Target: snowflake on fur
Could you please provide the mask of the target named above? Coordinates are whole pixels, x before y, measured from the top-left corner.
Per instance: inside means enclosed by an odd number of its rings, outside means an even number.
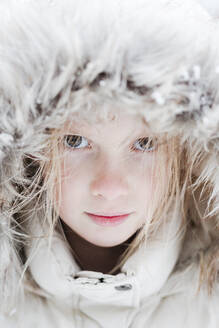
[[[176,81],[176,85],[180,87],[180,93],[184,95],[177,101],[179,105],[179,110],[176,116],[177,120],[185,121],[197,119],[203,116],[204,112],[212,108],[214,102],[214,98],[213,93],[206,85],[201,78],[201,70],[200,66],[196,65],[190,70],[184,70]]]

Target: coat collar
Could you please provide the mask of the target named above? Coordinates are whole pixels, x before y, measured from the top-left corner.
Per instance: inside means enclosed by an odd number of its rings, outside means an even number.
[[[48,238],[33,238],[31,246],[25,248],[25,253],[30,260],[29,269],[33,278],[43,291],[57,298],[65,299],[73,295],[76,287],[84,284],[97,286],[101,281],[101,286],[106,286],[120,282],[127,283],[134,279],[140,287],[140,291],[141,297],[147,297],[159,291],[165,283],[173,269],[178,259],[182,243],[183,235],[182,231],[176,235],[175,233],[179,228],[181,221],[179,217],[173,218],[167,223],[161,225],[155,239],[151,240],[146,244],[142,243],[140,247],[130,256],[121,269],[121,273],[114,275],[110,275],[99,272],[81,270],[70,251],[68,243],[64,239],[60,232],[54,231],[51,243],[51,247],[50,251]],[[31,226],[31,234],[40,235],[43,231],[38,218]]]

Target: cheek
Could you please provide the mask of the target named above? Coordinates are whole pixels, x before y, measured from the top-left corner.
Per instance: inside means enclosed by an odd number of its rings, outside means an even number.
[[[76,155],[78,154],[72,154],[72,155],[67,153],[62,163],[61,164],[61,175],[63,183],[65,182],[66,184],[71,183],[73,182],[71,181],[75,181],[75,184],[80,184],[80,181],[84,181],[88,178],[88,174],[92,171],[91,162],[87,157],[82,154]]]
[[[57,209],[58,213],[61,217],[66,223],[72,222],[72,218],[76,217],[79,212],[81,211],[84,192],[83,187],[82,189],[83,181],[81,184],[77,179],[77,177],[65,176],[64,176],[61,182],[60,195],[60,197],[56,196],[59,201],[57,204]]]
[[[76,160],[75,161],[68,157],[61,163],[61,172],[60,191],[60,195],[57,189],[55,191],[56,203],[60,202],[60,209],[67,208],[67,207],[76,208],[80,203],[81,198],[85,191],[85,187],[87,183],[88,178],[87,174],[88,170],[84,167],[80,161]]]
[[[141,161],[136,161],[136,165],[135,182],[135,188],[137,200],[140,209],[141,208],[144,212],[145,213],[149,213],[149,212],[153,205],[156,200],[157,194],[158,191],[159,193],[159,187],[160,179],[157,173],[156,156],[152,155],[154,156],[148,156]]]
[[[141,187],[142,188],[149,188],[153,186],[156,180],[156,169],[155,164],[154,157],[150,156],[145,156],[145,157],[137,159],[136,160],[133,164],[134,168],[132,170],[133,175],[134,175],[136,180]]]

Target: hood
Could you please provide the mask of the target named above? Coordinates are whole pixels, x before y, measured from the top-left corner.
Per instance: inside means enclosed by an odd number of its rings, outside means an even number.
[[[1,304],[8,312],[14,301],[17,284],[22,274],[23,264],[19,255],[22,250],[22,240],[18,230],[23,227],[11,209],[21,188],[25,188],[25,183],[30,183],[31,178],[26,175],[24,162],[25,154],[30,154],[34,158],[40,157],[40,151],[47,142],[51,129],[60,127],[71,113],[79,112],[92,120],[93,111],[106,111],[113,106],[122,107],[131,112],[137,112],[145,117],[152,131],[181,136],[182,142],[188,143],[189,151],[194,159],[194,174],[211,185],[212,191],[206,202],[213,201],[217,204],[219,180],[218,167],[219,81],[218,24],[193,0],[153,0],[129,0],[57,1],[34,0],[24,1],[6,0],[0,2],[1,19],[0,24],[0,153],[1,208],[0,219],[0,275],[2,300]],[[208,251],[218,238],[217,229],[217,205],[213,205],[214,224],[200,221],[195,215],[192,225],[195,232],[189,228],[182,259],[186,261],[202,249]],[[196,165],[196,157],[203,160]]]

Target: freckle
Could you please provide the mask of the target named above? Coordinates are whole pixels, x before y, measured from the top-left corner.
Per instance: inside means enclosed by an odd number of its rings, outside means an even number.
[[[114,121],[116,119],[116,115],[112,113],[110,113],[109,116],[110,121]]]

